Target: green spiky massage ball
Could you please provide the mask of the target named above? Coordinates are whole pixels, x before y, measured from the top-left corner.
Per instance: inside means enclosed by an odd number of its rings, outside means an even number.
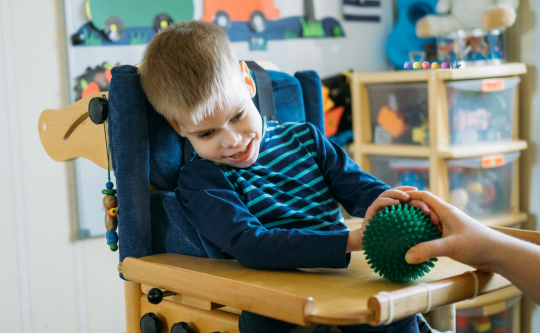
[[[408,264],[405,260],[405,254],[411,247],[420,243],[440,238],[440,233],[430,219],[429,215],[424,214],[421,210],[412,206],[399,204],[395,206],[386,207],[371,219],[364,232],[363,239],[363,246],[368,264],[381,276],[393,282],[404,283],[420,278],[430,271],[430,267],[434,267],[434,262],[438,260],[434,258],[418,264]]]

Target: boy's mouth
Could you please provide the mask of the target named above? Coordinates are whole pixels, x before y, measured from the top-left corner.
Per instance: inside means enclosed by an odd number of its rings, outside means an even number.
[[[228,157],[228,158],[233,160],[235,162],[243,162],[249,158],[251,154],[251,148],[253,140],[250,141],[250,142],[244,149],[237,153]]]

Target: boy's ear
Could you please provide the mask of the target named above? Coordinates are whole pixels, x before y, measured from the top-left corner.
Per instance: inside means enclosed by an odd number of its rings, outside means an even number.
[[[247,65],[244,61],[241,61],[240,64],[241,70],[244,76],[244,82],[250,94],[250,98],[254,97],[256,93],[256,88],[255,83],[249,71],[249,69]]]
[[[173,127],[180,136],[185,137],[185,135],[183,135],[181,130],[179,126],[176,122],[169,119],[165,117],[165,118],[169,124]]]

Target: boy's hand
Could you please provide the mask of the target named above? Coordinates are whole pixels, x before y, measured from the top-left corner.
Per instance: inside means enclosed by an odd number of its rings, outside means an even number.
[[[362,227],[349,233],[349,236],[347,246],[347,252],[362,250],[362,239],[364,231],[369,222],[378,211],[383,208],[389,206],[396,205],[402,202],[407,202],[411,205],[420,209],[426,214],[429,214],[431,218],[436,225],[439,225],[439,220],[436,214],[430,210],[428,205],[419,200],[410,200],[408,192],[413,191],[417,191],[417,187],[407,186],[401,186],[384,192],[376,199],[368,209],[366,213]]]

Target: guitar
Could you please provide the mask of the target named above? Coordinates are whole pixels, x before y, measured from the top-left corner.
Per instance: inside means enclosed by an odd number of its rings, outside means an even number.
[[[402,69],[405,61],[416,62],[422,62],[426,60],[436,60],[437,56],[436,54],[435,39],[417,38],[415,31],[415,24],[417,20],[429,14],[436,14],[435,8],[438,0],[397,0],[398,18],[393,30],[388,37],[386,48],[390,62],[398,69]]]

